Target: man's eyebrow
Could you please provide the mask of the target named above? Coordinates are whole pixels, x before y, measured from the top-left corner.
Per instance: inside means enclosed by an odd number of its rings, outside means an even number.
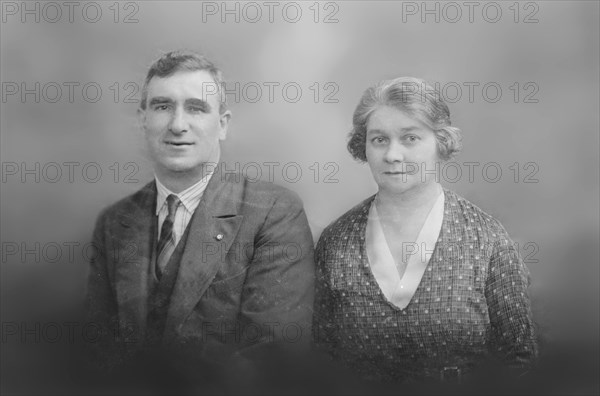
[[[191,98],[185,100],[185,104],[188,105],[193,105],[200,106],[206,109],[206,111],[210,112],[212,110],[211,106],[207,101],[197,98]]]
[[[149,104],[150,106],[158,104],[170,103],[174,103],[173,102],[170,98],[166,97],[154,97],[150,100]]]

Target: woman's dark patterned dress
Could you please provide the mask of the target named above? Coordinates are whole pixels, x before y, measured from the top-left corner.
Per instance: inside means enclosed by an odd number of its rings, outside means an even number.
[[[362,374],[364,378],[392,381],[408,381],[429,378],[436,379],[459,368],[464,376],[479,364],[494,358],[510,368],[527,369],[535,362],[537,348],[528,294],[529,274],[508,234],[499,222],[468,201],[449,190],[445,190],[444,216],[439,238],[417,290],[406,308],[401,309],[390,303],[382,293],[370,269],[365,244],[365,233],[369,211],[374,196],[359,204],[326,228],[319,240],[316,251],[317,271],[317,294],[315,304],[314,333],[317,346],[329,352],[334,358]]]

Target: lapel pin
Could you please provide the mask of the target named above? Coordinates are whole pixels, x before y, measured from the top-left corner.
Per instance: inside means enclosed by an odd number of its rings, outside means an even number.
[[[221,241],[223,238],[224,237],[223,234],[217,234],[216,236],[216,240]]]

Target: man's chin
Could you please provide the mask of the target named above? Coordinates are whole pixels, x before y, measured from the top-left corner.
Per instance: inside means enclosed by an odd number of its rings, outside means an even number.
[[[187,161],[179,160],[171,160],[169,161],[163,161],[155,163],[155,167],[166,173],[186,173],[192,171],[196,168],[199,168],[199,164],[192,164]]]
[[[191,164],[188,162],[173,161],[168,163],[162,163],[160,166],[165,173],[171,174],[175,176],[181,176],[189,174],[199,174],[203,173],[205,168],[209,168],[214,170],[217,164],[216,162],[200,163],[195,163]]]

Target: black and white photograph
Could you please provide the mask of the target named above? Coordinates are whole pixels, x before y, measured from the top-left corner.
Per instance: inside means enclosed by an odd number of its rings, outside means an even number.
[[[0,393],[7,394],[258,395],[262,394],[399,395],[598,395],[600,391],[600,2],[595,0],[421,1],[364,0],[318,1],[184,1],[150,0],[44,1],[0,1],[0,165]]]

